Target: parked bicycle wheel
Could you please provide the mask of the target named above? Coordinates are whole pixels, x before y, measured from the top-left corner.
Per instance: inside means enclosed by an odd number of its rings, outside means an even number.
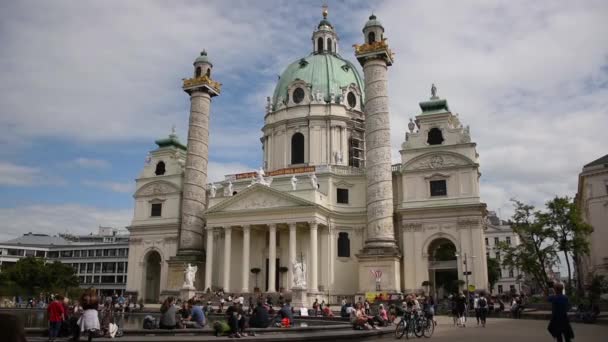
[[[419,338],[423,336],[424,334],[424,329],[426,325],[427,319],[424,317],[418,317],[415,321],[414,328],[414,332],[415,336]]]
[[[395,337],[398,339],[402,338],[406,331],[405,319],[402,318],[396,326],[395,333]]]
[[[415,324],[416,324],[414,319],[410,319],[408,322],[405,337],[406,335],[406,339],[414,338],[415,336]]]
[[[423,332],[424,337],[429,338],[432,336],[434,331],[435,325],[432,319],[427,319],[426,321],[426,325]]]

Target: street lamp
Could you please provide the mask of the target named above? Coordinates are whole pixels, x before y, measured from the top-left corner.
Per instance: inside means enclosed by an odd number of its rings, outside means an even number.
[[[466,288],[467,294],[469,291],[469,275],[472,273],[468,271],[468,261],[467,263],[468,258],[472,258],[470,259],[476,258],[476,256],[472,256],[468,257],[466,252],[465,254],[464,252],[464,257],[463,264],[465,268],[464,274],[465,276],[466,284]],[[459,254],[455,254],[456,257],[460,257],[460,255]]]

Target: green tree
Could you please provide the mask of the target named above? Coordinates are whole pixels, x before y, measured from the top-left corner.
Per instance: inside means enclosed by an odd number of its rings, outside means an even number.
[[[492,290],[499,279],[500,279],[501,275],[501,267],[499,261],[494,258],[488,258],[487,261],[487,267],[488,279],[490,290]]]
[[[45,280],[45,284],[44,288],[48,291],[57,292],[63,292],[66,296],[70,288],[78,287],[79,281],[74,270],[70,265],[64,264],[58,261],[53,262],[45,265],[45,272],[44,276]]]
[[[576,263],[582,255],[588,254],[589,250],[588,238],[592,231],[592,227],[583,221],[574,200],[568,197],[557,197],[546,203],[547,211],[540,215],[545,224],[553,233],[552,238],[555,240],[558,251],[563,253],[568,273],[568,289],[572,290],[572,273],[571,258]],[[577,283],[577,289],[581,290],[581,284]]]
[[[30,295],[36,294],[37,290],[43,289],[46,281],[45,276],[45,263],[43,259],[32,257],[27,257],[17,261],[12,267],[7,270],[7,278],[12,281],[18,286]]]
[[[503,261],[503,266],[518,269],[525,273],[530,275],[536,284],[543,292],[548,293],[549,287],[548,285],[549,281],[547,270],[551,269],[556,263],[557,259],[556,247],[553,239],[553,232],[545,224],[543,214],[535,209],[534,206],[525,204],[513,199],[515,210],[512,219],[512,227],[514,231],[520,238],[520,244],[516,246],[511,246],[504,243],[499,244],[498,248],[505,253]]]

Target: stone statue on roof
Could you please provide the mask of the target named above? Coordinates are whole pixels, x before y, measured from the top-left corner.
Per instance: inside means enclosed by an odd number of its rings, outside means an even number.
[[[433,82],[431,89],[432,98],[436,98],[437,97],[436,93],[437,95],[437,89],[434,83]]]

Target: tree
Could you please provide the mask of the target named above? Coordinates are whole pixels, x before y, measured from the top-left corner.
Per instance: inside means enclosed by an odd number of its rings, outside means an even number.
[[[37,290],[42,289],[46,285],[45,268],[45,263],[43,259],[32,257],[27,257],[17,261],[13,266],[6,271],[8,280],[12,281],[18,286],[28,293],[28,295],[32,295],[38,292]]]
[[[520,239],[520,244],[516,246],[511,246],[504,243],[499,244],[498,248],[505,253],[503,261],[503,266],[518,269],[531,276],[538,287],[546,294],[548,294],[549,288],[549,278],[547,273],[556,263],[557,259],[555,243],[552,239],[554,233],[545,226],[545,221],[542,213],[538,211],[531,205],[527,205],[514,199],[515,212],[512,217],[512,228]]]
[[[592,227],[584,222],[580,216],[580,213],[573,199],[567,197],[557,197],[546,203],[547,212],[541,214],[541,218],[544,223],[553,233],[552,237],[556,243],[557,250],[563,253],[568,273],[568,290],[572,289],[572,273],[570,257],[576,262],[583,255],[588,254],[589,250],[589,244],[587,238],[592,231]],[[577,283],[577,288],[580,289],[581,285]]]
[[[501,268],[500,264],[497,259],[493,258],[488,258],[487,261],[487,267],[488,279],[490,290],[491,292],[494,287],[494,286],[500,278],[501,276]]]
[[[70,288],[74,287],[78,287],[79,281],[75,273],[74,269],[70,265],[64,264],[58,261],[53,262],[45,265],[45,286],[47,290],[55,292],[62,292],[67,295]]]

